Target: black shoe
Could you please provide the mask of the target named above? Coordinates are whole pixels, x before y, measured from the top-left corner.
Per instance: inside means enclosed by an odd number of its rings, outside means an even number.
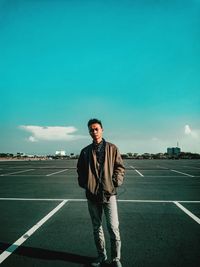
[[[99,257],[94,261],[92,262],[90,266],[93,267],[101,267],[105,266],[107,258],[103,258]]]
[[[114,267],[122,267],[122,265],[120,261],[119,260],[117,261],[113,261],[111,266]]]

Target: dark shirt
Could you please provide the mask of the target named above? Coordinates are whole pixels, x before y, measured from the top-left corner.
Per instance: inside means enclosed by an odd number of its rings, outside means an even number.
[[[108,202],[110,197],[106,197],[104,193],[103,178],[104,180],[104,170],[105,152],[105,147],[106,143],[104,139],[101,139],[103,140],[99,143],[97,143],[93,142],[93,150],[95,151],[97,160],[97,167],[96,165],[98,172],[99,190],[98,191],[98,201],[101,202]]]
[[[93,148],[96,153],[97,161],[99,165],[100,169],[99,167],[100,170],[103,166],[105,159],[105,141],[103,138],[102,141],[99,143],[97,143],[93,142]]]

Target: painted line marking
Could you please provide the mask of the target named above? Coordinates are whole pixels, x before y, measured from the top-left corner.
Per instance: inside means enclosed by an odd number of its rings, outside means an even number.
[[[135,170],[140,176],[144,177],[144,175],[142,173],[135,169]]]
[[[34,174],[28,175],[22,174],[20,175],[10,175],[12,176],[19,177],[17,176],[21,177],[24,176],[33,177],[37,177],[35,176],[41,177],[48,176],[44,174]],[[177,175],[176,177],[178,177]],[[64,175],[64,174],[63,173],[63,175]],[[1,175],[0,174],[0,176],[1,176]],[[9,175],[8,174],[8,176],[9,176]],[[171,177],[172,177],[172,176],[171,175]],[[182,176],[181,175],[181,177],[182,177]]]
[[[188,168],[191,169],[189,168],[196,169],[200,169],[199,167],[189,166],[184,165],[184,167]]]
[[[45,175],[48,176],[52,176],[52,175],[60,173],[68,170],[69,169],[66,169],[52,173]]]
[[[86,199],[59,199],[47,198],[49,199],[41,198],[0,198],[0,200],[5,201],[63,201],[80,202],[84,202],[88,200]],[[121,199],[116,200],[119,202],[139,202],[143,203],[147,202],[152,203],[172,203],[176,202],[181,203],[200,203],[200,199],[199,201],[195,200],[176,200],[145,200],[129,199],[125,200]]]
[[[184,176],[182,175],[162,175],[156,174],[158,175],[145,175],[145,177],[152,178],[186,178],[184,174]],[[194,176],[197,177],[199,176]],[[134,178],[136,178],[135,176]]]
[[[131,202],[129,203],[134,202],[149,203],[173,203],[176,201],[170,200],[116,200],[119,202]],[[175,202],[192,203],[200,203],[200,201],[183,201],[179,200],[181,201],[177,201]]]
[[[27,170],[19,171],[10,173],[2,174],[0,176],[5,176],[14,174],[18,173],[22,173],[32,171],[35,169],[29,169]]]
[[[163,167],[163,166],[158,165],[155,167],[168,170],[168,168],[167,167]]]
[[[185,178],[185,174],[184,176],[182,175],[145,175],[145,177],[152,178]],[[40,176],[38,177],[46,176],[45,174],[31,174],[30,176],[29,174],[28,177],[33,177]],[[23,174],[25,175],[21,174],[23,175],[13,175],[16,176],[21,176],[19,177],[23,176],[28,176],[27,175]],[[138,176],[134,176],[133,179],[139,178],[138,177]],[[200,176],[193,176],[196,178],[200,177]]]
[[[49,199],[41,198],[0,198],[0,200],[2,200],[7,201],[5,200],[12,201],[87,201],[87,199],[57,199],[47,198]]]
[[[191,212],[178,202],[176,201],[174,201],[174,204],[177,206],[189,216],[195,221],[199,224],[200,224],[200,218],[199,218]]]
[[[0,264],[8,257],[21,245],[39,228],[48,220],[60,209],[64,206],[67,201],[68,200],[64,200],[43,218],[30,229],[23,235],[10,246],[2,253],[0,255]]]
[[[171,171],[185,175],[191,177],[195,177],[195,176],[185,173],[175,170],[171,169]]]
[[[48,169],[57,168],[57,166],[56,165],[52,165],[52,166],[39,167],[40,169],[44,169],[47,168]]]
[[[130,167],[136,171],[140,176],[144,177],[144,175],[136,169],[134,168],[136,167],[131,166]]]

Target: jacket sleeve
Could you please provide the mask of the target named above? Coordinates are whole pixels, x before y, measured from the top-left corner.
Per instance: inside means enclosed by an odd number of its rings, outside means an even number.
[[[125,171],[125,167],[119,151],[117,147],[115,158],[113,174],[113,182],[115,187],[119,187],[118,186],[122,185],[122,184],[124,180]]]
[[[78,181],[79,186],[83,188],[86,188],[86,182],[87,184],[86,178],[86,174],[85,176],[86,170],[86,169],[84,157],[84,153],[85,152],[81,151],[77,164]]]

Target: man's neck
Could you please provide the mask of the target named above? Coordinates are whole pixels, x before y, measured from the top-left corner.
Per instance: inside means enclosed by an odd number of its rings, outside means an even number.
[[[98,145],[99,144],[102,142],[103,138],[96,140],[94,140],[94,143]]]

